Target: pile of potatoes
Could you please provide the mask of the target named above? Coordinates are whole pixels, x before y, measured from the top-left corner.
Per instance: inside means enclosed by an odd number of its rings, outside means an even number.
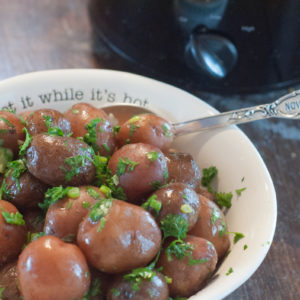
[[[171,297],[189,297],[205,286],[206,281],[215,271],[217,264],[230,247],[224,215],[213,200],[213,196],[201,188],[201,173],[192,155],[171,149],[174,134],[171,124],[156,115],[144,114],[134,116],[119,126],[113,126],[108,115],[102,110],[86,103],[77,103],[64,113],[51,109],[41,109],[17,115],[7,111],[0,111],[0,130],[2,179],[0,209],[0,298],[13,300],[22,297],[26,300],[45,299],[61,300],[70,299],[158,299],[167,300]]]

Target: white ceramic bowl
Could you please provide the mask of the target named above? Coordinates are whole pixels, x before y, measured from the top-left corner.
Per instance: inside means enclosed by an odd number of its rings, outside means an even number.
[[[277,210],[276,195],[270,175],[261,157],[253,145],[241,130],[234,126],[227,128],[199,134],[193,134],[179,138],[175,143],[176,148],[192,154],[201,168],[216,165],[219,171],[218,180],[218,190],[227,192],[232,191],[234,195],[233,204],[227,215],[228,231],[244,233],[245,237],[236,244],[231,243],[231,252],[217,271],[218,277],[206,287],[190,298],[194,300],[222,299],[241,285],[252,275],[262,262],[270,247],[276,226]],[[183,121],[217,113],[215,109],[191,94],[169,85],[147,78],[127,73],[107,70],[75,69],[71,70],[57,70],[31,73],[19,76],[0,82],[0,107],[8,106],[16,108],[18,112],[50,107],[63,111],[75,103],[85,101],[100,107],[119,102],[128,102],[150,108],[171,121]],[[247,188],[239,198],[236,194],[235,189]],[[234,273],[225,275],[231,267]],[[249,247],[244,250],[244,244]]]

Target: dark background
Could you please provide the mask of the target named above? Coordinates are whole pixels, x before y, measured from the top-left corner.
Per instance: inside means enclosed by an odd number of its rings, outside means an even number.
[[[23,73],[41,70],[64,68],[108,68],[135,72],[146,75],[144,71],[132,66],[114,54],[102,43],[94,39],[87,9],[88,1],[84,0],[21,0],[12,0],[8,1],[0,0],[0,80]],[[300,121],[284,120],[268,120],[240,126],[259,150],[272,176],[277,193],[278,201],[278,219],[275,237],[268,255],[258,270],[249,280],[226,299],[300,299],[300,194],[299,189],[300,167]],[[179,82],[176,85],[187,90],[206,101],[221,111],[239,108],[272,101],[297,87],[292,85],[283,90],[271,90],[262,94],[240,94],[223,95],[206,92]],[[168,80],[172,80],[172,72]]]

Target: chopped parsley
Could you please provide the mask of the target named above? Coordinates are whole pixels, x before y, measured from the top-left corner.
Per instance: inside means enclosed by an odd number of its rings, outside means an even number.
[[[83,140],[93,148],[95,152],[97,152],[99,151],[99,147],[97,143],[97,133],[96,128],[98,124],[106,122],[105,121],[105,120],[98,117],[98,118],[91,120],[85,127],[85,128],[87,131],[88,132],[84,135]]]
[[[69,169],[63,168],[65,167],[61,166],[60,167],[65,173],[67,182],[71,181],[72,178],[80,173],[81,168],[85,166],[85,161],[86,157],[82,155],[76,155],[78,156],[74,156],[66,158],[64,161],[69,167]]]
[[[111,151],[111,150],[107,143],[103,143],[102,146],[105,150],[106,152],[110,153]]]
[[[243,248],[245,251],[248,247],[248,245],[245,244]]]
[[[226,274],[226,276],[231,275],[229,274],[233,273],[233,268],[231,266]]]
[[[79,110],[77,109],[75,109],[71,112],[74,114],[78,114],[79,112]]]
[[[233,196],[234,195],[230,192],[227,193],[223,192],[217,192],[219,193],[215,193],[216,199],[217,204],[221,207],[225,207],[230,208],[232,205],[231,201]]]
[[[119,186],[119,182],[118,175],[112,175],[111,170],[107,167],[108,163],[108,159],[105,157],[97,155],[95,155],[94,158],[93,163],[96,169],[96,172],[94,185],[99,186],[104,185],[108,187],[111,191],[111,196],[117,199],[124,200],[126,200],[126,196],[122,188],[122,187]]]
[[[162,204],[161,202],[157,200],[157,195],[152,195],[152,196],[148,198],[148,200],[144,203],[142,205],[143,208],[146,209],[150,208],[154,210],[156,213],[157,215],[160,211],[162,206]]]
[[[136,128],[137,130],[140,126],[133,124],[135,123],[130,123],[129,136],[131,139],[133,135],[136,130]]]
[[[154,190],[157,190],[161,188],[162,186],[162,185],[161,181],[157,180],[159,181],[153,181],[148,183],[149,185],[153,187]]]
[[[31,136],[28,131],[24,126],[23,131],[24,133],[25,131],[25,135],[26,135],[24,143],[20,146],[19,151],[19,156],[21,156],[25,155],[26,151],[30,144],[32,140],[32,136]]]
[[[218,173],[218,171],[216,167],[215,166],[211,166],[211,167],[203,169],[203,176],[201,180],[202,185],[206,187],[207,187],[208,191],[212,192],[211,183],[212,181]]]
[[[23,215],[21,213],[17,212],[13,213],[14,212],[9,212],[5,211],[1,206],[1,211],[2,215],[5,220],[7,224],[11,224],[15,225],[24,226],[25,224],[25,220],[24,222]]]
[[[235,190],[236,194],[239,196],[241,196],[242,192],[246,190],[246,187],[243,188]]]
[[[44,202],[40,203],[38,203],[38,206],[46,212],[50,206],[51,205],[55,203],[59,200],[67,196],[69,191],[72,187],[68,187],[58,186],[56,187],[50,188],[46,191],[44,199]]]
[[[166,137],[170,137],[171,135],[171,134],[168,128],[167,124],[163,124],[162,126],[163,132],[164,130],[164,134]]]
[[[137,291],[139,290],[143,280],[147,280],[151,281],[156,275],[156,272],[149,267],[145,267],[143,268],[138,268],[131,271],[132,272],[123,276],[123,277],[125,280],[129,280],[131,285],[132,290],[136,292]]]
[[[113,127],[113,131],[115,135],[117,135],[121,127],[118,125],[117,125]]]
[[[223,227],[219,228],[219,234],[218,232],[219,237],[223,237],[227,232],[227,229],[225,221],[222,221],[221,226]]]
[[[153,162],[159,157],[159,153],[155,151],[150,152],[146,153],[147,160],[148,159],[151,161],[149,162]]]
[[[2,184],[0,190],[0,199],[3,199],[3,195],[7,198],[5,199],[10,199],[11,197],[10,191],[4,179],[2,182]]]
[[[117,297],[121,294],[120,290],[119,290],[115,288],[111,288],[111,290],[112,296]]]
[[[90,287],[88,291],[86,291],[86,292],[81,300],[91,300],[95,297],[101,295],[103,293],[101,289],[101,282],[99,278],[94,278],[96,279],[93,279]]]
[[[3,291],[4,293],[5,288],[0,285],[0,299],[2,299]]]
[[[234,234],[234,244],[235,244],[241,239],[245,237],[244,234],[237,232],[229,232],[233,234]]]
[[[14,129],[15,127],[15,125],[13,124],[7,119],[1,116],[0,117],[1,122],[2,121],[7,125],[9,125],[7,126],[11,128],[9,129]]]
[[[90,202],[83,201],[82,203],[82,207],[87,209],[90,208],[91,204]]]
[[[66,208],[68,211],[71,207],[73,202],[70,200],[69,201]]]
[[[59,127],[55,126],[54,127],[52,123],[53,121],[52,117],[48,115],[44,115],[43,117],[45,122],[45,124],[48,130],[47,134],[51,136],[63,136],[65,135],[63,131]]]
[[[163,231],[165,240],[168,237],[174,237],[178,239],[184,239],[186,236],[188,228],[188,223],[186,219],[179,215],[172,214],[168,214],[161,222],[161,230]]]
[[[210,258],[195,259],[192,257],[193,249],[194,251],[194,247],[191,243],[185,242],[181,240],[173,240],[165,250],[167,258],[168,262],[172,261],[172,255],[174,255],[178,260],[182,259],[186,257],[188,257],[188,265],[191,266],[202,263],[208,262]]]
[[[123,175],[126,171],[129,172],[133,171],[135,167],[136,166],[140,163],[131,160],[126,157],[122,157],[124,158],[119,158],[119,160],[117,164],[117,169],[116,174],[119,176]]]
[[[211,222],[213,226],[217,220],[221,218],[221,214],[220,214],[219,210],[214,207],[213,210],[211,217]]]
[[[97,229],[97,232],[101,232],[105,225],[107,220],[106,220],[105,216],[109,213],[109,211],[113,204],[112,199],[101,198],[97,203],[93,205],[89,215],[90,219],[94,222],[98,222],[99,220],[99,225]]]
[[[13,153],[10,149],[4,148],[0,146],[0,173],[4,173],[7,166],[7,163],[11,161],[13,158]]]
[[[7,167],[8,169],[5,174],[5,177],[7,177],[10,175],[13,181],[15,181],[17,185],[17,189],[20,190],[20,186],[19,179],[21,175],[22,174],[27,171],[26,161],[23,157],[23,159],[13,160],[15,161],[8,162]]]

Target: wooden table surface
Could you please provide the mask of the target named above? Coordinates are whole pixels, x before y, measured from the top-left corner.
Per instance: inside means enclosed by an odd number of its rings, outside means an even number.
[[[110,68],[133,71],[115,57],[101,44],[95,45],[92,41],[92,30],[87,9],[88,0],[12,0],[6,1],[0,0],[0,80],[23,73],[40,70],[63,68]],[[278,203],[278,217],[276,233],[272,246],[266,258],[260,267],[252,277],[226,299],[300,299],[300,180],[300,121],[269,120],[240,126],[256,146],[264,159],[273,179],[277,193]],[[283,90],[266,94],[228,97],[224,97],[191,90],[189,91],[205,100],[221,111],[254,105],[256,103],[266,103],[287,92]],[[99,56],[94,55],[94,49],[98,50]]]

